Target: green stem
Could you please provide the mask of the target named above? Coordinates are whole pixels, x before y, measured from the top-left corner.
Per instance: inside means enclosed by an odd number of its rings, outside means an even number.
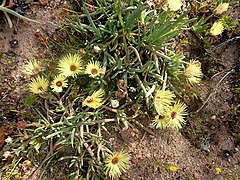
[[[143,65],[139,54],[136,48],[132,46],[129,46],[129,48],[133,49],[137,57],[137,58],[139,61],[141,67],[142,69]]]
[[[21,19],[32,22],[37,23],[41,23],[35,20],[31,19],[30,19],[26,17],[21,15],[14,11],[8,8],[1,6],[0,7],[0,11],[3,11],[4,13],[8,13],[13,15]]]
[[[1,6],[5,6],[6,2],[6,0],[3,0],[2,4],[1,5]]]
[[[10,28],[14,27],[13,26],[12,22],[10,18],[6,12],[3,12],[6,18]]]
[[[10,173],[7,177],[6,179],[10,179],[11,176],[18,165],[23,158],[22,157],[15,163],[14,164],[13,168]]]

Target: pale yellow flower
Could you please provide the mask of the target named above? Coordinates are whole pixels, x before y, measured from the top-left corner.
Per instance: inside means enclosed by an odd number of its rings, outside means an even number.
[[[155,125],[157,129],[159,129],[157,128],[163,129],[167,128],[168,122],[170,121],[170,117],[169,117],[165,115],[157,115],[153,121],[153,125]]]
[[[222,171],[222,169],[218,167],[215,168],[215,169],[217,173],[221,173]]]
[[[23,73],[27,75],[36,75],[40,72],[41,72],[42,69],[41,64],[40,62],[34,59],[35,60],[32,60],[28,61],[28,62],[24,67]]]
[[[176,11],[180,9],[182,5],[183,5],[181,0],[167,0],[169,9],[171,10],[169,11]]]
[[[182,127],[182,123],[183,125],[185,123],[184,116],[188,115],[187,114],[186,109],[187,106],[184,104],[180,102],[177,102],[165,112],[163,116],[156,116],[154,120],[154,124],[156,125],[156,128],[163,128],[161,129],[168,128],[174,128],[178,129]]]
[[[218,22],[214,22],[214,23],[210,30],[210,34],[214,36],[219,35],[223,32],[224,28],[224,27],[221,21],[216,21]]]
[[[105,73],[105,70],[101,67],[99,62],[95,61],[96,62],[92,61],[88,63],[86,67],[85,74],[87,74],[92,77],[100,76],[100,75]]]
[[[64,56],[61,61],[60,61],[58,65],[58,69],[60,70],[61,74],[62,75],[67,77],[71,76],[74,77],[78,74],[82,72],[82,64],[81,57],[77,54],[71,55],[73,54],[69,54],[65,56]]]
[[[201,63],[198,61],[191,61],[188,65],[186,69],[184,74],[185,76],[191,84],[195,84],[200,82],[202,78],[203,75],[201,69]]]
[[[121,151],[119,152],[112,154],[114,155],[109,156],[105,162],[106,164],[105,163],[106,174],[112,178],[113,179],[119,178],[123,172],[126,172],[129,167],[130,162],[130,158],[127,153],[123,152],[125,151]]]
[[[174,172],[177,171],[177,167],[173,165],[169,165],[168,168],[169,170]]]
[[[62,92],[64,86],[65,88],[67,85],[67,81],[65,77],[66,76],[59,75],[57,76],[56,76],[52,82],[51,87],[52,88],[54,92]]]
[[[184,116],[188,115],[187,114],[186,109],[188,107],[184,104],[178,101],[178,102],[174,104],[174,106],[169,109],[166,113],[166,115],[170,117],[170,121],[168,122],[167,127],[173,128],[177,128],[177,129],[182,127],[182,123],[183,124],[185,123]]]
[[[168,109],[168,108],[171,104],[173,102],[173,98],[175,98],[175,95],[171,92],[167,90],[157,90],[157,91],[154,98],[154,106],[156,110],[159,115],[163,115],[166,109]]]
[[[219,4],[215,10],[216,10],[216,14],[219,15],[223,13],[223,12],[228,10],[229,4],[230,3],[222,3],[220,4]]]
[[[39,94],[43,93],[47,90],[48,84],[48,80],[46,78],[38,76],[39,77],[37,77],[31,81],[31,83],[29,85],[29,89],[32,93],[37,94]]]
[[[91,96],[89,96],[84,100],[82,104],[83,106],[87,106],[95,109],[101,106],[102,106],[103,102],[103,97],[105,93],[103,89],[99,89],[99,90],[94,92]]]

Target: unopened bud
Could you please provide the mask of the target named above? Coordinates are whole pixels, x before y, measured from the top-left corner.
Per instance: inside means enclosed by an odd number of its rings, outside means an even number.
[[[99,53],[102,49],[98,46],[94,46],[93,50],[94,50],[95,53]]]
[[[111,100],[111,105],[114,109],[115,108],[119,107],[119,102],[120,101],[111,99],[110,102]]]
[[[11,144],[13,141],[11,137],[7,137],[9,138],[5,139],[5,141],[7,144]]]
[[[11,152],[9,151],[5,151],[3,155],[6,159],[7,158],[11,155]]]

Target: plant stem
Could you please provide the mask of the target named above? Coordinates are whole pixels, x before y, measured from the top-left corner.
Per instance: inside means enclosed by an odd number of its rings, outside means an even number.
[[[41,23],[35,20],[31,19],[30,19],[24,16],[23,16],[12,10],[3,6],[2,4],[0,7],[0,11],[3,11],[4,13],[8,13],[13,15],[21,19],[32,22],[37,23]]]

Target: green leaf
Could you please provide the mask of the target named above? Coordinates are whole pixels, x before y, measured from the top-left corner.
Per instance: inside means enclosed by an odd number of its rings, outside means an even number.
[[[58,159],[58,161],[62,161],[68,159],[73,159],[78,160],[80,158],[76,156],[63,156],[65,157],[60,157],[62,158]]]
[[[39,154],[39,148],[41,147],[41,143],[35,139],[34,139],[28,143],[34,146],[33,147]]]
[[[122,11],[121,0],[118,0],[116,4],[115,4],[118,16],[119,20],[119,22],[120,22],[122,27],[124,28],[124,24],[122,15]]]
[[[44,115],[36,108],[35,110],[42,119],[41,120],[46,124],[50,124],[50,123],[46,117],[44,117]]]
[[[25,99],[24,104],[24,105],[28,107],[32,106],[35,102],[36,97],[34,96],[29,96]]]
[[[90,29],[94,34],[95,35],[99,38],[103,37],[102,36],[99,29],[96,27],[87,9],[85,5],[83,5],[83,8],[84,12],[86,15],[91,26],[91,30],[89,27],[89,31]]]
[[[153,33],[149,35],[149,41],[153,43],[158,41],[164,38],[168,38],[166,39],[162,40],[166,42],[176,35],[181,31],[180,27],[176,29],[175,29],[176,27],[182,25],[180,24],[184,17],[184,15],[181,15],[176,21],[170,25],[171,21],[170,17],[169,19],[168,17],[165,22],[162,24],[166,24],[165,25],[161,25],[161,21],[160,23],[159,21],[160,27],[157,28]]]
[[[128,18],[126,24],[127,25],[124,27],[129,28],[132,26],[133,27],[135,19],[141,16],[141,12],[145,10],[146,9],[148,8],[145,6],[142,5],[144,4],[139,4],[139,7],[138,5],[137,9],[134,10]]]
[[[73,128],[70,127],[68,128],[64,128],[53,133],[48,135],[47,137],[46,135],[46,139],[52,138],[53,137],[64,132],[68,132]]]
[[[80,154],[81,154],[81,145],[82,144],[78,143],[76,145],[77,152]]]
[[[76,129],[74,127],[72,130],[70,140],[71,138],[71,144],[74,149],[74,145],[75,131]]]

